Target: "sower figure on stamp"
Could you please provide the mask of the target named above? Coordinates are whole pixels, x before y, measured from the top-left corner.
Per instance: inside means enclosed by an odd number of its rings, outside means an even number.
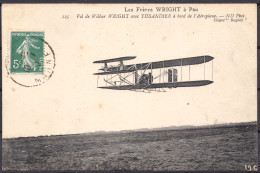
[[[26,38],[16,51],[17,53],[22,54],[23,61],[22,65],[23,69],[25,67],[29,67],[30,69],[33,68],[35,72],[36,68],[36,64],[35,61],[31,58],[30,57],[30,47],[32,47],[36,49],[40,49],[40,48],[34,45],[33,42],[37,42],[37,41],[30,38],[28,34],[26,37]]]

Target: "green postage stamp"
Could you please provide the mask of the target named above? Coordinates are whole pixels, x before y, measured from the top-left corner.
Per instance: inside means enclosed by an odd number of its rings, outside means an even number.
[[[45,32],[39,31],[11,31],[10,34],[10,48],[8,52],[11,53],[6,58],[5,62],[5,66],[8,74],[13,82],[25,87],[32,87],[41,85],[51,78],[54,72],[55,65],[55,55],[54,51],[50,45],[45,39]]]
[[[10,68],[10,72],[13,73],[43,73],[44,65],[44,32],[11,32],[11,51]]]

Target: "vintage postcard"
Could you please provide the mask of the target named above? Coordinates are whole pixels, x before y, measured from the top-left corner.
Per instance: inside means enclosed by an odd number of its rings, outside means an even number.
[[[3,115],[2,169],[12,171],[42,171],[81,171],[202,171],[258,171],[257,107],[257,4],[251,4],[2,4],[2,47]]]

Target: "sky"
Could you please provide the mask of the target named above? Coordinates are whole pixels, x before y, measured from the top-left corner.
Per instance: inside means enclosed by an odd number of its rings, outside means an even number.
[[[215,22],[211,19],[100,19],[76,19],[77,14],[97,14],[124,13],[124,6],[135,8],[137,4],[107,5],[82,5],[78,4],[62,5],[25,5],[21,6],[8,4],[3,9],[3,57],[9,58],[8,48],[10,31],[45,31],[45,39],[51,46],[55,52],[56,64],[53,76],[41,86],[26,88],[14,83],[7,74],[5,68],[2,69],[3,73],[3,138],[48,135],[83,133],[98,131],[114,131],[144,128],[154,128],[172,126],[195,125],[208,125],[235,122],[257,121],[256,87],[257,83],[256,72],[257,68],[256,45],[256,5],[191,5],[199,9],[198,13],[223,15],[228,13],[245,14],[248,19],[243,22]],[[126,61],[125,64],[139,63],[208,55],[214,57],[213,79],[214,83],[209,85],[200,87],[167,89],[163,92],[146,93],[127,91],[105,90],[97,88],[97,76],[92,75],[99,69],[101,64],[93,64],[93,61],[126,56],[138,56],[134,60]],[[207,78],[211,79],[212,64],[208,63],[206,67]],[[201,75],[201,71],[196,70],[195,65],[191,70],[191,76]],[[141,7],[153,8],[158,5],[148,4]],[[63,14],[69,14],[69,19],[62,19]],[[177,6],[188,8],[190,6],[181,4]],[[184,74],[187,74],[187,68],[184,67]],[[16,13],[9,13],[15,9]]]

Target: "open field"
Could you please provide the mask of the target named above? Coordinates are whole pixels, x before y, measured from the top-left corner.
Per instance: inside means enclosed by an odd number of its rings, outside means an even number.
[[[65,135],[63,136],[50,136],[23,138],[7,139],[3,139],[3,153],[2,166],[3,170],[169,170],[182,170],[186,171],[193,170],[240,170],[245,171],[245,165],[253,166],[257,164],[257,127],[256,123],[246,123],[242,124],[219,127],[208,127],[173,130],[161,130],[142,132],[127,132],[116,133]]]

